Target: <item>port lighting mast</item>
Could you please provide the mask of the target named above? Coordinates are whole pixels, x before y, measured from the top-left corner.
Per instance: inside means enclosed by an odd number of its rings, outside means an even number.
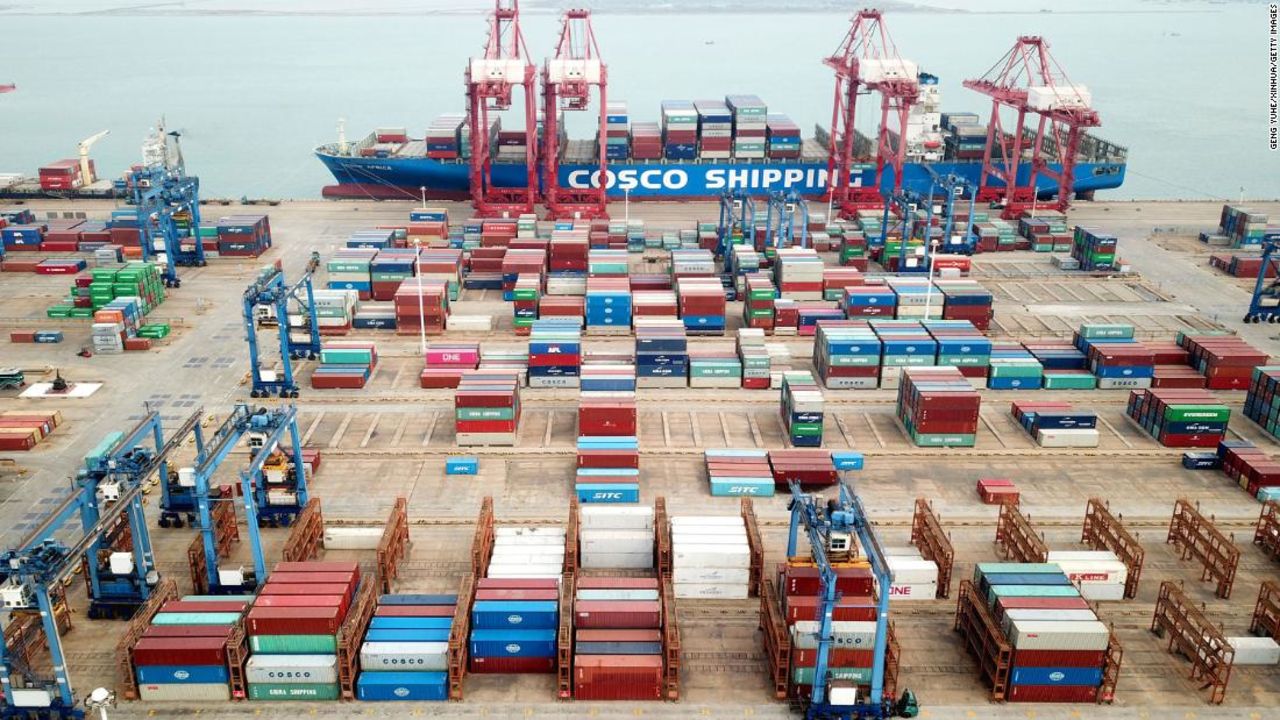
[[[902,189],[906,149],[906,134],[909,112],[920,96],[917,65],[901,58],[889,34],[880,10],[864,9],[853,15],[850,28],[838,49],[823,62],[835,71],[836,79],[831,130],[829,137],[828,181],[833,207],[841,216],[847,216],[859,209],[880,209],[886,204],[881,189],[885,183],[885,167],[891,164],[893,171],[892,186],[884,192],[898,192]],[[881,96],[881,117],[875,146],[876,170],[871,185],[852,185],[850,177],[853,169],[856,138],[855,121],[858,95],[878,91]]]
[[[532,213],[538,193],[537,172],[537,121],[535,91],[536,67],[531,60],[520,28],[518,0],[511,0],[508,7],[503,0],[495,0],[483,56],[471,58],[466,71],[470,141],[470,185],[474,208],[480,216],[508,216]],[[523,95],[525,146],[525,186],[498,186],[493,176],[494,137],[490,136],[490,115],[511,108],[515,87],[521,87]]]
[[[1020,36],[1011,50],[980,78],[964,81],[963,85],[993,99],[977,199],[983,202],[996,201],[1003,205],[1004,219],[1014,219],[1037,202],[1037,179],[1042,175],[1057,181],[1056,201],[1046,206],[1063,212],[1069,207],[1074,185],[1074,170],[1082,135],[1085,129],[1101,126],[1099,115],[1091,106],[1091,95],[1085,86],[1072,84],[1049,50],[1049,43],[1040,36]],[[1016,113],[1016,124],[1006,133],[1001,121],[1001,109],[1008,107]],[[1023,154],[1030,150],[1030,169],[1024,178],[1020,170]],[[1028,114],[1039,117],[1034,132],[1024,126]],[[1050,155],[1055,155],[1059,168],[1056,172],[1050,164]]]
[[[553,218],[577,218],[590,219],[607,217],[607,66],[602,62],[592,26],[590,9],[569,9],[562,14],[560,34],[553,57],[546,59],[542,76],[544,111],[544,142],[542,154],[542,168],[545,204]],[[562,188],[559,179],[560,153],[568,138],[562,127],[562,111],[588,111],[592,86],[598,89],[597,164],[587,188]]]

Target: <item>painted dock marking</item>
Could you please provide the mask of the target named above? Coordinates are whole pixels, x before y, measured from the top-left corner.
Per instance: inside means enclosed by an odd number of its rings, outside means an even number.
[[[698,425],[697,420],[693,412],[688,413],[694,447],[703,447],[702,443],[700,429]]]
[[[339,445],[352,419],[352,413],[345,413],[343,419],[338,428],[332,437],[329,443],[329,448],[337,448]]]
[[[325,416],[325,411],[321,410],[312,421],[305,433],[301,441],[301,445],[305,446],[309,443],[312,436],[322,420]]]
[[[550,447],[555,415],[555,410],[549,410],[547,413],[547,422],[543,440],[543,447]]]
[[[669,448],[671,444],[670,429],[666,412],[664,410],[661,414],[663,434],[664,438],[664,445]]]
[[[763,447],[764,443],[756,421],[754,413],[748,413],[749,428],[756,448]]]
[[[876,427],[871,418],[870,414],[864,412],[862,415],[866,423],[876,440],[880,448],[885,448],[886,444],[879,431]]]
[[[718,415],[724,441],[725,447],[730,447],[731,445],[730,434],[727,423],[727,418],[723,412],[719,412]]]
[[[392,447],[398,447],[408,424],[409,413],[400,413],[400,420],[398,424],[391,443]]]
[[[852,448],[854,447],[854,443],[850,435],[843,418],[839,415],[833,415],[838,429],[845,442],[847,447]]]
[[[381,417],[381,413],[375,413],[374,418],[364,436],[360,444],[360,448],[367,448],[367,447],[379,424]]]
[[[992,433],[1003,448],[1008,449],[1008,445],[1001,436],[1001,434],[997,432],[990,421],[985,414],[979,413],[980,419],[985,427]]]
[[[1133,445],[1120,433],[1117,430],[1106,418],[1099,414],[1096,419],[1108,428],[1127,448],[1132,449]]]
[[[428,446],[432,437],[435,427],[440,416],[438,411],[432,413],[427,429],[422,438],[420,443],[422,447]]]
[[[407,362],[402,362],[397,369],[392,379],[391,384],[392,387],[398,387],[400,379],[403,374],[404,370],[407,366]]]

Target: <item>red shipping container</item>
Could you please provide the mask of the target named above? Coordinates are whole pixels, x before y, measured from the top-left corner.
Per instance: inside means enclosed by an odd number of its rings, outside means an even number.
[[[222,665],[226,663],[225,647],[226,638],[215,637],[144,638],[138,641],[133,650],[133,662],[140,666],[175,665]]]
[[[254,603],[254,607],[297,608],[339,608],[345,616],[349,600],[346,595],[265,595],[257,598]]]
[[[831,649],[828,667],[839,668],[871,668],[873,664],[874,650]],[[816,667],[818,649],[793,649],[791,659],[793,667]]]
[[[577,467],[603,469],[615,468],[628,469],[639,469],[639,456],[637,451],[599,450],[580,450],[577,454]]]
[[[276,573],[290,573],[294,572],[313,573],[337,573],[352,574],[358,577],[360,573],[359,563],[352,561],[281,561],[276,564],[272,571]]]
[[[821,591],[821,581],[819,569],[810,567],[785,566],[782,570],[783,578],[780,584],[779,592],[784,595],[818,595]],[[871,597],[873,592],[873,577],[869,568],[836,568],[837,589],[843,596]]]
[[[1015,702],[1094,703],[1097,699],[1099,688],[1086,686],[1047,686],[1025,685],[1011,685],[1008,692],[1007,701]]]
[[[475,591],[475,600],[510,601],[558,601],[560,593],[554,589],[487,589]]]
[[[595,577],[581,577],[575,583],[576,589],[658,589],[658,581],[654,578]]]
[[[559,582],[555,579],[539,579],[529,578],[513,579],[491,578],[482,578],[477,580],[476,589],[500,589],[504,588],[519,589],[536,589],[559,588]]]
[[[663,639],[661,630],[654,629],[583,629],[575,631],[575,642],[659,642]]]
[[[661,627],[662,612],[660,601],[585,601],[579,600],[574,603],[575,628],[614,629],[656,628]]]
[[[38,442],[35,431],[26,433],[16,432],[6,432],[0,433],[0,451],[24,451],[29,450],[34,447]]]
[[[338,572],[287,572],[277,571],[268,576],[267,584],[340,584],[350,586],[353,590],[357,583],[357,578],[354,574]]]
[[[524,674],[551,673],[555,672],[557,661],[555,657],[470,657],[470,671],[474,673],[501,674]]]
[[[456,613],[456,607],[447,605],[433,606],[386,605],[378,605],[374,612],[374,617],[453,617]]]
[[[1105,651],[1051,650],[1015,650],[1012,663],[1015,667],[1080,667],[1097,668],[1102,667],[1105,659]]]
[[[576,655],[574,659],[574,697],[579,700],[660,700],[662,692],[663,664],[661,656],[603,655]]]
[[[344,619],[338,608],[302,608],[254,607],[246,617],[246,632],[251,635],[268,635],[273,634],[296,635],[335,635]]]
[[[873,601],[868,598],[841,598],[837,603],[833,615],[833,621],[874,621],[876,617],[876,609]],[[786,619],[789,626],[796,622],[805,620],[814,621],[819,620],[818,613],[819,598],[812,596],[787,596],[786,601]]]

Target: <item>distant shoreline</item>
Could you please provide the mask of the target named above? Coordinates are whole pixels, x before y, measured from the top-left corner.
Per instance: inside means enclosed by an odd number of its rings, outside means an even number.
[[[448,16],[453,17],[485,17],[488,13],[482,10],[440,9],[333,12],[316,11],[296,12],[241,10],[182,10],[167,12],[148,9],[123,8],[116,10],[89,10],[77,12],[57,12],[9,9],[0,6],[0,17],[47,17],[60,18],[151,17],[155,18],[204,17],[231,18],[359,18]],[[894,14],[916,14],[986,16],[1106,16],[1215,14],[1221,11],[1219,7],[1188,9],[1076,10],[1045,12],[1030,10],[994,10],[978,11],[950,8],[904,7],[893,10]],[[736,10],[718,6],[686,7],[676,8],[655,8],[599,9],[592,11],[596,16],[703,15],[732,14],[742,16],[775,16],[779,13],[754,9]],[[847,9],[824,7],[787,8],[786,14],[818,14],[849,13]],[[533,16],[557,16],[559,10],[530,8],[521,13]]]

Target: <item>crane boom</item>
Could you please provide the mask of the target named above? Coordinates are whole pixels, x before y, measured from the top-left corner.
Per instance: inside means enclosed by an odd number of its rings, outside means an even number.
[[[96,182],[97,178],[90,161],[89,156],[89,152],[93,145],[110,134],[110,130],[104,130],[81,141],[78,146],[79,164],[81,176],[85,185],[89,185]]]

